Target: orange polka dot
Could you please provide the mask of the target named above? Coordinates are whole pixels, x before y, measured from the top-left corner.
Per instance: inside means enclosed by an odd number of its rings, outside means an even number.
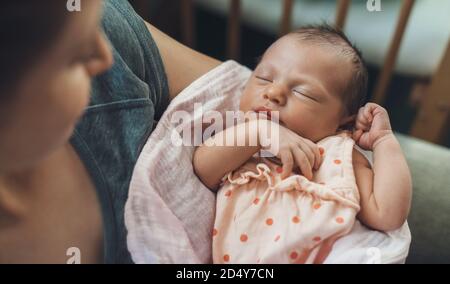
[[[259,203],[260,199],[259,198],[256,198],[253,200],[253,204],[257,205]]]
[[[298,257],[298,253],[294,251],[292,253],[291,251],[290,258],[292,259],[296,259]]]
[[[314,210],[315,209],[319,209],[321,206],[322,205],[317,203],[313,205]]]
[[[282,173],[283,171],[282,167],[277,167],[276,170],[278,173]]]
[[[341,164],[341,160],[337,159],[333,161],[335,162],[334,163],[338,165]]]
[[[248,236],[245,234],[241,234],[240,239],[241,242],[246,242],[248,240]]]
[[[266,224],[270,226],[273,224],[273,219],[271,218],[267,218],[266,220]]]
[[[280,235],[277,235],[274,240],[276,242],[280,239]]]
[[[320,155],[323,155],[325,151],[324,148],[320,147],[319,146],[319,151]]]
[[[225,262],[229,262],[230,258],[231,257],[227,254],[226,253],[223,257],[223,259]]]
[[[232,192],[233,191],[229,190],[227,191],[226,191],[225,195],[226,197],[230,197]]]
[[[337,217],[336,220],[336,222],[340,224],[344,223],[344,218],[340,217]]]
[[[321,241],[321,237],[317,236],[312,239],[317,242],[320,241]]]
[[[319,184],[324,185],[325,185],[325,182],[319,182]]]
[[[292,219],[292,222],[295,223],[299,223],[300,222],[300,218],[298,216],[294,216]]]
[[[217,229],[214,228],[212,234],[214,236],[216,236],[218,232]]]

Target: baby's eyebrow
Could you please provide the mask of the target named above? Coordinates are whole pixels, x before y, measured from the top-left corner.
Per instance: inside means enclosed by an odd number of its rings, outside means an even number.
[[[265,61],[266,62],[260,62],[256,67],[254,71],[258,70],[259,71],[264,70],[262,71],[273,72],[277,72],[277,70],[276,66],[275,66],[269,62]]]
[[[262,63],[258,64],[258,66],[256,66],[255,70],[271,70],[273,69],[269,64],[265,63],[260,62]]]

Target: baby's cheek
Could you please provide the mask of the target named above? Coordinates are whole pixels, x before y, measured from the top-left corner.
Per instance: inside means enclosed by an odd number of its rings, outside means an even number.
[[[314,136],[315,132],[314,125],[308,121],[303,119],[297,119],[295,122],[291,123],[284,121],[286,127],[293,131],[297,134],[304,138],[310,139],[311,140]]]
[[[250,90],[248,90],[246,89],[242,95],[240,99],[240,102],[239,109],[244,112],[249,111],[252,109],[252,105],[253,97],[251,94]]]
[[[322,139],[328,136],[335,134],[337,129],[337,124],[332,121],[328,121],[324,119],[315,118],[313,119],[303,121],[302,126],[301,133],[303,133],[302,137],[309,139],[314,142],[320,141]]]
[[[316,134],[317,139],[320,140],[328,136],[336,134],[339,128],[339,122],[338,118],[330,118],[332,119],[328,119],[320,120],[317,124],[315,128]]]

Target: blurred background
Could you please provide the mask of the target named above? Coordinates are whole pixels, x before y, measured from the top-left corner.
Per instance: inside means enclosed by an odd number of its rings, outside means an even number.
[[[327,22],[343,29],[349,37],[362,51],[365,59],[369,65],[369,99],[385,106],[390,114],[394,131],[418,138],[450,148],[450,0],[384,0],[378,1],[356,0],[170,0],[130,0],[139,14],[158,28],[177,40],[201,52],[221,60],[233,59],[251,68],[255,68],[256,60],[278,37],[299,26]]]
[[[450,181],[450,0],[244,0],[130,0],[140,15],[158,28],[184,44],[221,60],[233,59],[251,68],[255,67],[256,60],[272,42],[285,33],[302,25],[327,22],[343,29],[349,37],[362,51],[365,59],[369,65],[369,99],[386,107],[390,114],[392,124],[408,162],[413,180],[413,200],[408,222],[413,237],[406,263],[450,263]]]

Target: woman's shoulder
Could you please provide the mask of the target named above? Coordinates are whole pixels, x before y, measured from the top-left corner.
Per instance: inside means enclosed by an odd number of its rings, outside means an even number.
[[[113,52],[114,62],[112,68],[103,74],[94,78],[92,83],[90,104],[78,124],[71,139],[71,143],[74,147],[89,173],[97,190],[104,218],[107,256],[106,262],[131,262],[126,243],[126,232],[123,215],[124,207],[128,194],[129,185],[134,167],[142,147],[152,131],[157,120],[169,103],[169,97],[168,86],[161,57],[149,31],[146,29],[144,21],[137,15],[127,1],[119,0],[105,0],[104,5],[104,13],[102,19],[102,26],[106,36],[109,40]]]
[[[142,142],[150,133],[155,123],[169,104],[169,95],[167,79],[165,75],[163,64],[156,45],[143,20],[136,13],[127,1],[119,0],[105,0],[104,5],[104,11],[102,19],[102,27],[110,43],[114,59],[114,63],[111,69],[93,79],[91,86],[91,98],[90,103],[77,126],[76,133],[92,148],[99,147],[98,151],[106,151],[125,152],[128,156],[133,153],[132,158]]]
[[[111,69],[93,79],[91,86],[91,98],[90,103],[76,128],[76,134],[92,152],[114,152],[112,156],[125,155],[124,160],[137,158],[139,147],[151,132],[156,121],[166,108],[169,102],[168,84],[166,79],[162,61],[155,43],[143,20],[136,13],[127,1],[119,0],[105,0],[104,5],[104,11],[102,19],[102,26],[106,36],[110,41],[114,59],[114,63]]]
[[[114,64],[111,69],[99,76],[93,79],[90,105],[87,111],[102,105],[111,103],[120,104],[120,102],[135,100],[143,100],[152,103],[158,115],[162,114],[160,110],[166,108],[169,102],[169,94],[168,81],[165,72],[163,62],[156,44],[144,21],[133,9],[131,5],[127,1],[119,0],[106,0],[104,3],[104,10],[102,20],[102,27],[105,34],[110,43],[113,54]]]

